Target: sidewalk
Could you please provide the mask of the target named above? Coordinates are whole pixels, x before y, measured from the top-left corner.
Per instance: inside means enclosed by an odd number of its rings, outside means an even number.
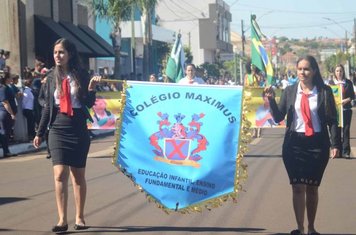
[[[31,142],[27,142],[23,143],[20,143],[10,144],[9,147],[11,153],[21,155],[19,154],[23,154],[37,151],[40,149],[41,150],[46,148],[46,144],[44,141],[41,145],[39,149],[36,149],[33,145],[33,143]],[[93,130],[92,132],[94,136],[94,138],[97,138],[104,137],[109,135],[113,135],[114,131],[115,130]],[[3,152],[1,148],[0,155],[0,160],[3,156]]]

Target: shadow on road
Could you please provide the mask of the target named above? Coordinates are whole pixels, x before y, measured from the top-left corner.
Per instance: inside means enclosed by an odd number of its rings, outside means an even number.
[[[11,197],[10,197],[0,197],[0,205],[4,205],[5,204],[17,202],[19,201],[28,200],[28,198]]]
[[[87,233],[91,232],[96,233],[112,232],[123,233],[128,233],[151,232],[236,232],[245,233],[243,232],[250,233],[260,233],[266,230],[265,229],[259,228],[245,228],[223,227],[181,227],[159,226],[132,226],[114,227],[94,226],[90,226],[88,230],[84,231]]]

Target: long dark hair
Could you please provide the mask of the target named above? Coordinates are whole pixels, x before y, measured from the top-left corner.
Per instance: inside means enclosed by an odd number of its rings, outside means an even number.
[[[335,67],[334,71],[334,75],[336,79],[336,73],[335,75],[336,68],[340,67],[342,69],[343,73],[342,81],[343,80],[347,79],[346,78],[345,70],[343,65],[341,64],[337,64]]]
[[[318,64],[316,60],[313,56],[309,55],[302,57],[298,59],[297,64],[298,65],[300,61],[304,60],[308,61],[311,67],[314,72],[314,75],[312,79],[313,85],[317,86],[317,88],[321,88],[324,84],[324,82],[322,78]]]
[[[69,40],[65,38],[59,38],[54,44],[53,49],[56,45],[61,44],[68,53],[69,57],[69,58],[67,66],[68,66],[68,71],[71,72],[76,83],[78,90],[82,89],[81,88],[79,80],[79,71],[81,70],[81,66],[79,57],[77,49],[74,43],[73,43]],[[55,66],[54,73],[55,78],[56,82],[56,86],[60,95],[62,92],[61,84],[63,75],[61,69],[57,66]]]

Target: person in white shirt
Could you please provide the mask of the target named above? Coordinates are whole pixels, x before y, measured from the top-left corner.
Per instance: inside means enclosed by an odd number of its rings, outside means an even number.
[[[196,68],[194,64],[187,64],[185,72],[186,76],[179,81],[178,83],[181,84],[205,84],[205,82],[202,78],[198,77],[195,76],[195,74]]]
[[[23,115],[25,116],[27,123],[27,132],[29,140],[33,139],[35,135],[35,128],[34,109],[33,111],[34,105],[34,96],[32,92],[31,86],[32,80],[30,79],[25,79],[24,84],[25,85],[23,93],[22,104]]]
[[[282,86],[283,91],[288,85],[289,87],[289,83],[287,75],[283,75],[283,78],[281,82]]]

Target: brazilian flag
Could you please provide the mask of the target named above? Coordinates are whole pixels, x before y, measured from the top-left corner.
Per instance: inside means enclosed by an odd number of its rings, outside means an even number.
[[[251,63],[255,66],[260,70],[265,72],[266,76],[266,81],[267,85],[269,85],[273,84],[273,69],[271,61],[269,58],[267,53],[261,41],[261,38],[265,36],[261,33],[261,32],[259,27],[256,21],[256,16],[251,14]]]

